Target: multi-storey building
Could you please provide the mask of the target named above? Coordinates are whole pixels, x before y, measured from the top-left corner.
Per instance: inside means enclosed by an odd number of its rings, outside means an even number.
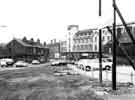
[[[78,57],[76,58],[79,58],[82,54],[86,53],[85,54],[87,53],[89,55],[98,54],[99,48],[99,34],[98,29],[94,28],[95,29],[91,29],[79,30],[79,26],[77,25],[69,25],[68,28],[68,32],[66,41],[67,49],[67,54],[73,55],[71,56],[74,58]],[[107,32],[107,29],[103,29],[102,32],[102,45],[104,45],[109,41],[111,40],[111,34]]]
[[[81,30],[76,33],[73,38],[74,42],[74,47],[73,51],[76,52],[80,52],[80,54],[82,54],[86,53],[91,56],[91,55],[94,56],[96,54],[97,55],[99,51],[99,34],[98,29],[89,29],[85,30]],[[104,29],[102,31],[102,46],[106,44],[107,42],[111,40],[111,34],[106,31],[108,30]]]
[[[69,25],[67,29],[68,31],[66,38],[67,52],[73,52],[74,41],[73,38],[76,32],[77,34],[79,27],[78,25]]]
[[[68,54],[72,55],[73,58],[79,58],[82,54],[86,54],[91,56],[92,55],[98,54],[99,50],[99,42],[102,42],[102,52],[108,54],[112,54],[112,35],[108,30],[107,28],[102,28],[102,41],[99,41],[99,30],[95,28],[96,29],[91,29],[79,30],[78,26],[74,25],[70,25],[68,28],[68,34],[66,42],[67,48],[66,54],[68,55]],[[117,38],[127,49],[129,44],[130,46],[129,52],[130,54],[128,55],[132,55],[135,49],[134,50],[133,44],[126,31],[123,25],[117,25],[116,29],[117,37]],[[127,23],[128,27],[132,34],[135,40],[135,23]],[[117,50],[118,54],[119,54],[122,52],[119,50]],[[109,26],[111,30],[112,30],[112,26]]]
[[[76,52],[93,52],[97,51],[97,46],[95,49],[94,47],[97,41],[97,37],[95,37],[97,33],[95,31],[95,35],[93,34],[94,30],[97,30],[95,29],[89,29],[85,30],[81,30],[76,33],[73,38],[74,42],[73,51]]]

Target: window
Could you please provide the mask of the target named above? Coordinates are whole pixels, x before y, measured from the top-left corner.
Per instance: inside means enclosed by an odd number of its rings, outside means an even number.
[[[95,45],[95,51],[97,51],[97,45]]]
[[[80,38],[79,43],[82,43],[82,40]]]
[[[88,39],[89,44],[90,43],[90,39]]]
[[[79,45],[77,45],[77,49],[79,49]]]
[[[81,49],[83,49],[83,45],[81,45]]]
[[[105,37],[103,35],[102,40],[103,41],[105,41]]]
[[[88,43],[88,39],[86,39],[86,43]]]
[[[132,26],[128,26],[128,28],[130,31],[131,33],[132,31]]]
[[[88,45],[88,49],[91,50],[92,50],[92,45],[90,45],[92,44]]]
[[[85,49],[88,49],[88,45],[85,45]]]
[[[103,30],[103,33],[105,33],[105,30]]]
[[[84,39],[84,43],[87,43],[87,39]]]
[[[109,48],[109,54],[113,53],[112,52],[111,48]]]
[[[80,39],[79,38],[78,43],[80,43]]]
[[[93,32],[89,32],[89,35],[93,34],[91,33]]]
[[[76,43],[76,40],[74,40],[74,43]]]
[[[88,33],[84,33],[85,37],[87,34]]]
[[[97,37],[95,37],[95,43],[97,41]]]
[[[78,43],[78,41],[77,39],[75,43]]]
[[[82,43],[84,43],[84,39],[82,39]]]
[[[122,28],[117,28],[117,38],[120,38],[122,32]]]
[[[107,40],[110,40],[110,36],[107,36]]]

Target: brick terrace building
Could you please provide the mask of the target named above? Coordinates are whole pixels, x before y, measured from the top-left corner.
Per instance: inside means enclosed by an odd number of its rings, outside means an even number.
[[[44,46],[41,44],[40,43],[38,39],[38,42],[34,42],[34,41],[33,39],[29,40],[23,39],[14,39],[11,41],[6,45],[9,53],[9,56],[13,58],[19,60],[17,59],[22,59],[28,61],[32,61],[33,59],[37,59],[41,61],[42,62],[47,61],[49,53],[49,49]]]
[[[0,44],[0,58],[9,57],[9,54],[8,49],[6,45],[7,44]]]

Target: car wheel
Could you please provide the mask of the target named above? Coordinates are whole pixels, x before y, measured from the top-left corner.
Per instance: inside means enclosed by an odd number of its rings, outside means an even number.
[[[110,70],[112,68],[108,65],[106,66],[105,67],[106,70]]]
[[[91,69],[91,67],[90,66],[86,66],[86,71],[90,71]]]

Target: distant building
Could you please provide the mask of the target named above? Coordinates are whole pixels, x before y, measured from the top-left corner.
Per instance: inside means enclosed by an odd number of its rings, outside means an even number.
[[[49,48],[49,57],[50,59],[59,58],[60,56],[60,42],[57,42],[55,38],[54,40],[51,40],[51,43],[47,44],[46,47]]]
[[[60,44],[60,52],[68,58],[78,59],[83,55],[88,55],[90,57],[98,56],[99,52],[99,30],[95,28],[93,29],[89,29],[79,30],[79,26],[77,25],[69,25],[67,29],[68,29],[68,31],[66,41]],[[116,34],[117,32],[117,39],[123,44],[121,45],[125,45],[124,47],[129,50],[128,51],[129,55],[135,54],[134,52],[135,50],[132,42],[125,30],[124,26],[119,24],[116,28],[117,29]],[[108,28],[102,28],[102,52],[103,54],[107,54],[112,55],[112,34],[106,29]],[[127,23],[128,27],[132,33],[135,40],[135,23]],[[117,51],[117,55],[123,55],[119,49]],[[112,26],[109,26],[111,30],[112,30]],[[68,46],[65,46],[66,45]]]
[[[133,43],[128,35],[128,33],[126,31],[125,27],[121,24],[120,24],[116,26],[116,32],[117,36],[116,36],[118,41],[120,42],[121,46],[122,47],[123,47],[129,56],[135,56],[135,51],[134,53],[135,49],[135,45],[134,47]],[[104,46],[104,53],[108,54],[112,54],[112,40],[105,44]],[[127,23],[127,25],[130,31],[134,38],[135,40],[135,23],[133,22],[131,23]],[[117,45],[116,52],[117,56],[124,56],[122,52],[118,47]],[[112,26],[109,27],[112,29]]]
[[[74,43],[73,50],[75,52],[97,52],[98,51],[97,42],[98,41],[97,34],[97,32],[98,34],[97,29],[88,29],[86,30],[80,30],[74,35],[73,40],[74,40],[73,45]],[[96,45],[96,49],[95,47]]]
[[[7,46],[6,45],[6,44],[1,43],[0,46],[0,58],[10,57],[8,56],[10,56],[8,50]]]
[[[68,28],[68,32],[66,41],[67,45],[67,53],[66,53],[69,58],[75,58],[79,59],[81,55],[87,54],[89,56],[94,56],[96,55],[97,57],[99,50],[99,30],[95,28],[93,29],[89,29],[79,30],[79,26],[77,25],[69,25]],[[102,45],[104,45],[113,38],[110,37],[112,37],[110,33],[108,35],[108,31],[107,33],[105,28],[104,30],[103,28],[102,33]]]
[[[66,40],[67,44],[66,42],[67,46],[67,52],[73,52],[73,48],[74,42],[73,38],[76,32],[77,33],[79,30],[79,26],[77,25],[69,25],[67,29],[68,33],[67,34]]]
[[[60,52],[62,53],[67,52],[67,41],[60,41]]]
[[[27,38],[19,39],[14,38],[14,39],[9,42],[6,46],[7,46],[10,57],[11,57],[18,60],[18,59],[22,59],[28,61],[32,61],[33,59],[37,59],[43,62],[46,61],[47,61],[49,53],[49,49],[45,47],[41,44],[40,44],[38,40],[38,42],[34,42],[34,41],[33,39],[29,40],[25,39]]]

